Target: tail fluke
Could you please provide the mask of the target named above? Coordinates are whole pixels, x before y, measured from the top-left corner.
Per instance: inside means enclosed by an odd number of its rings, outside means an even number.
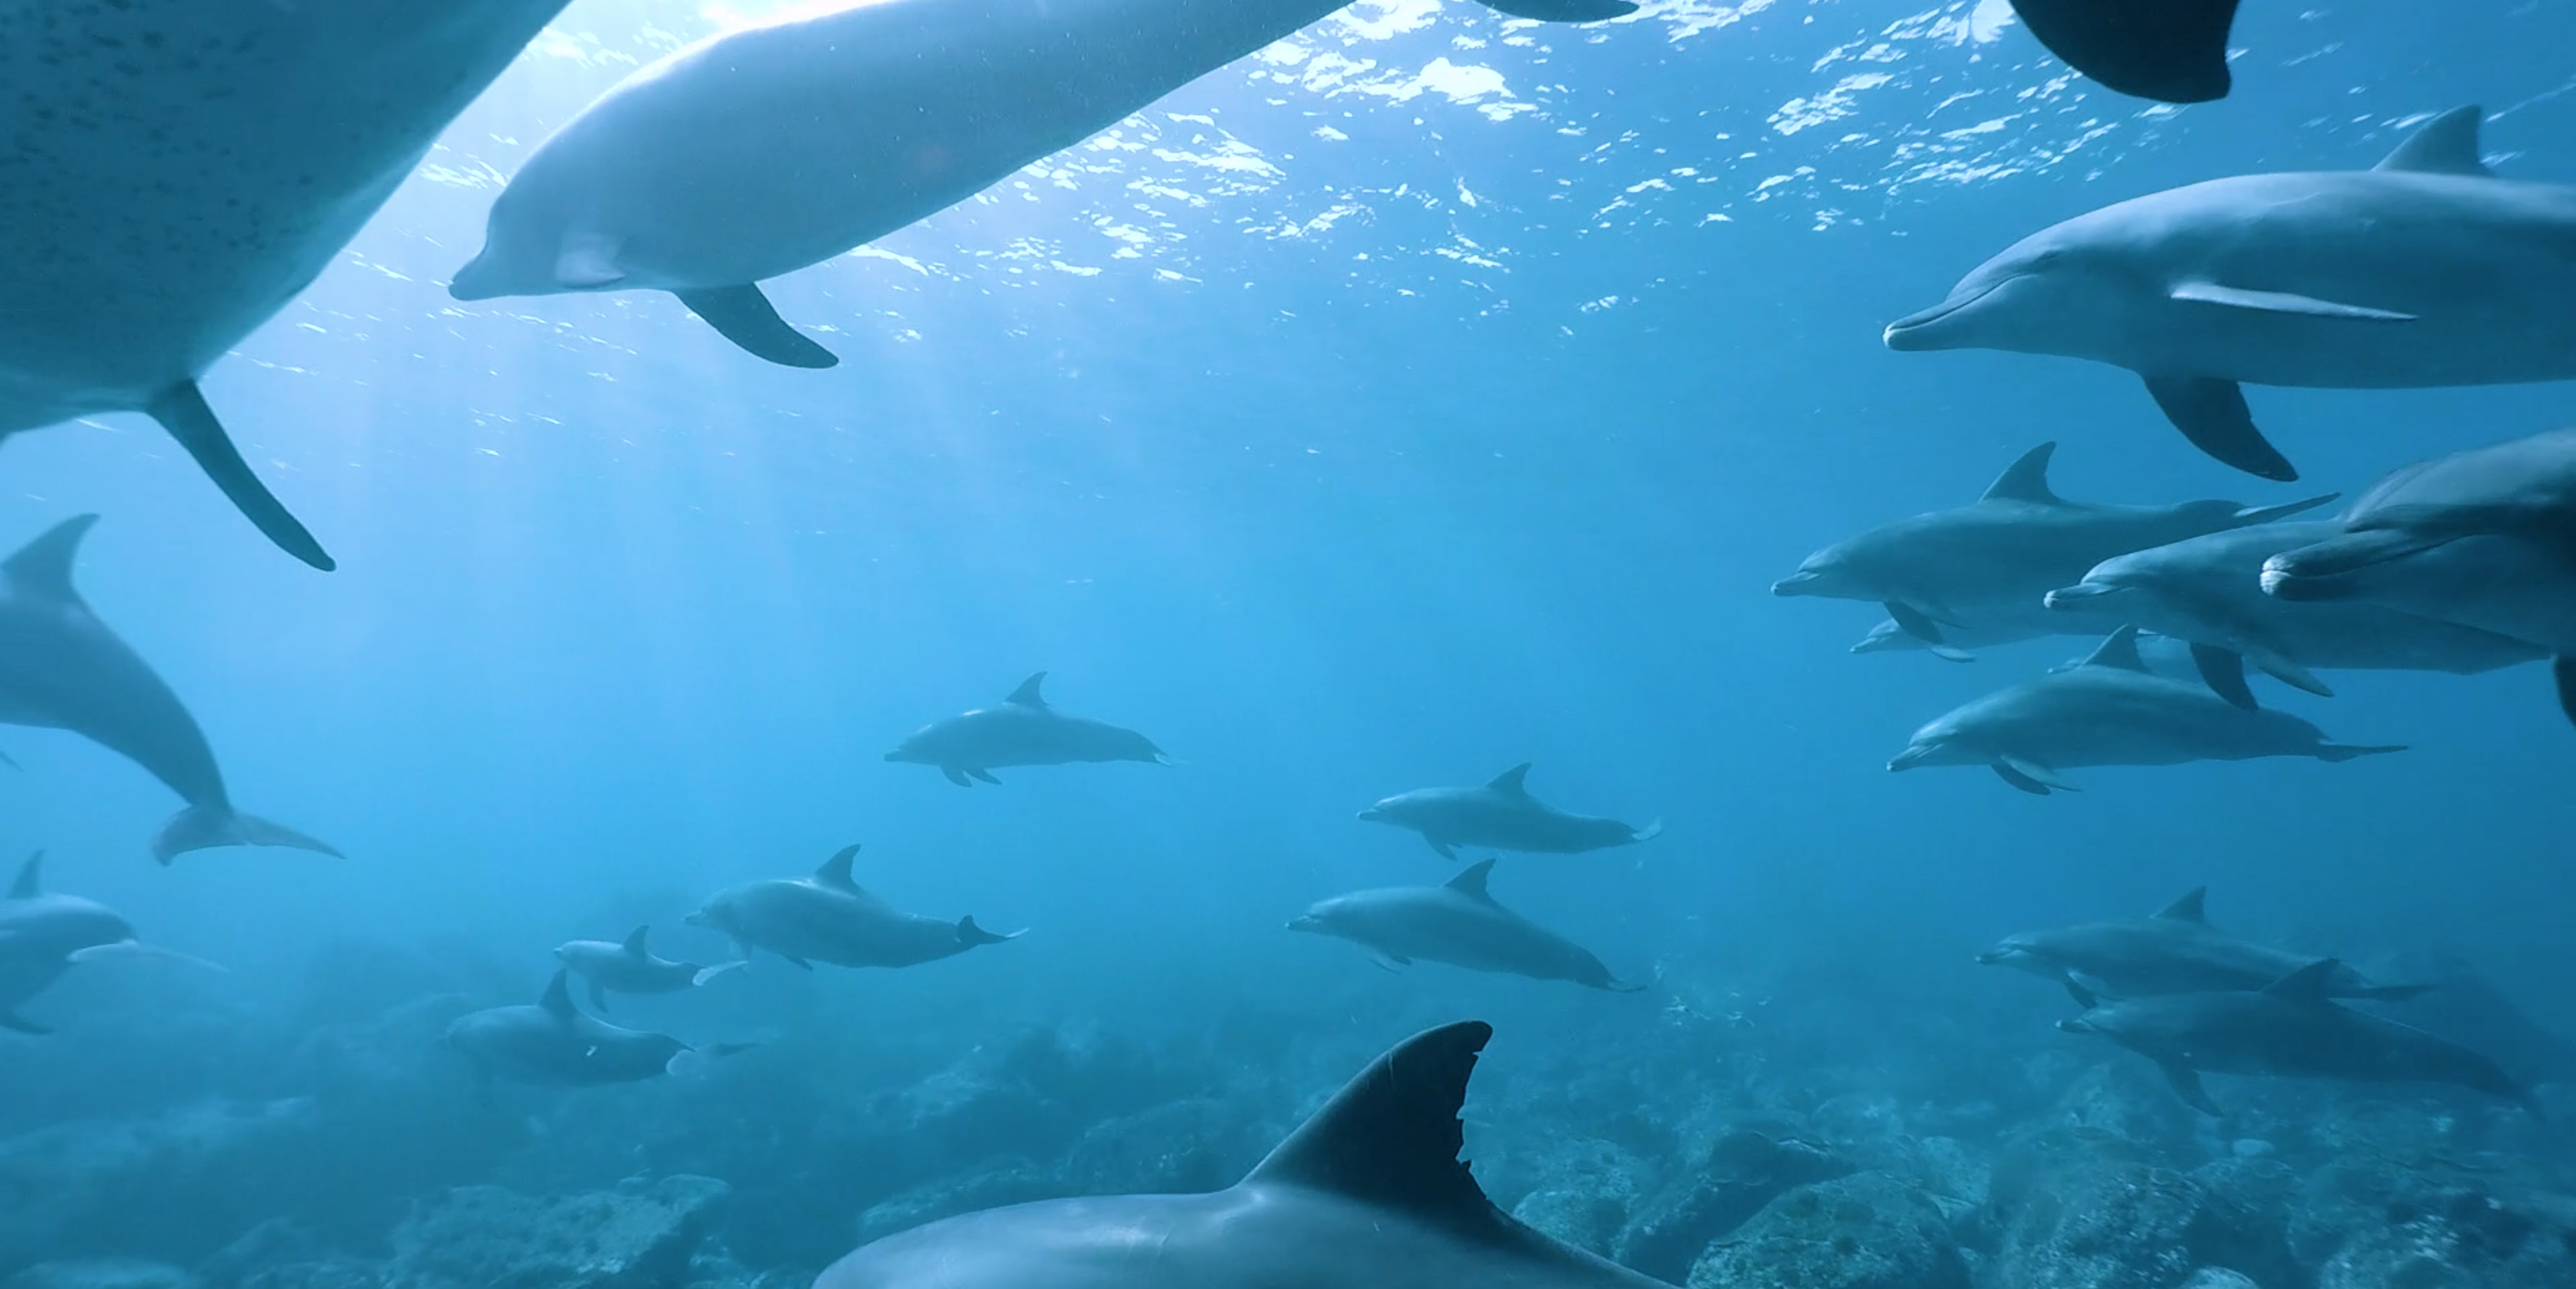
[[[170,818],[153,842],[154,858],[167,866],[180,854],[203,849],[236,846],[286,847],[317,852],[339,858],[343,854],[330,845],[270,821],[218,805],[193,806]]]
[[[984,930],[977,924],[972,915],[960,918],[956,928],[957,937],[961,943],[971,946],[999,944],[1018,938],[1026,934],[1026,930],[998,934]]]
[[[748,960],[737,960],[701,968],[694,975],[691,982],[692,986],[702,986],[729,972],[745,968],[750,965]]]

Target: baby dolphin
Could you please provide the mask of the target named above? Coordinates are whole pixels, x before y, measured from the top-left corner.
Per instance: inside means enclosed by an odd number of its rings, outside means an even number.
[[[2161,506],[2132,506],[2068,501],[2054,492],[2046,475],[2056,444],[2042,443],[2019,458],[1971,505],[1922,514],[1872,529],[1818,551],[1772,588],[1775,595],[1879,601],[1902,630],[1931,645],[1984,638],[2011,640],[2055,634],[2102,634],[2121,624],[2118,618],[2096,621],[2083,614],[2052,614],[2043,603],[2047,592],[2080,579],[2087,570],[2112,557],[2210,533],[2258,525],[2328,503],[2332,494],[2260,508],[2215,499]]]
[[[1047,673],[1043,671],[1031,675],[997,707],[977,709],[932,723],[906,738],[885,760],[935,766],[956,785],[970,788],[975,780],[997,785],[1000,781],[989,772],[994,768],[1129,761],[1169,765],[1166,755],[1142,734],[1092,719],[1065,715],[1050,707],[1040,690]]]
[[[2334,959],[2322,959],[2301,968],[2257,992],[2203,992],[2150,997],[2106,1004],[2057,1025],[2066,1032],[2097,1035],[2158,1063],[2181,1099],[2206,1114],[2222,1114],[2199,1082],[2200,1072],[2372,1082],[2438,1083],[2462,1086],[2516,1102],[2537,1119],[2545,1117],[2535,1097],[2486,1056],[2406,1025],[2335,1004],[2328,993],[2342,966]]]
[[[1594,953],[1498,904],[1486,887],[1496,860],[1487,859],[1464,870],[1443,886],[1370,889],[1323,900],[1287,925],[1290,930],[1336,936],[1362,946],[1381,965],[1397,970],[1418,958],[1479,971],[1565,981],[1616,992],[1633,992],[1645,986],[1620,983]]]
[[[2010,0],[2015,11],[2043,46],[2077,71],[2118,93],[2184,105],[2224,98],[2233,85],[2227,62],[2227,43],[2239,0]]]
[[[188,805],[166,823],[153,842],[154,857],[163,864],[190,850],[237,845],[284,846],[339,855],[323,842],[232,808],[222,776],[199,725],[161,678],[86,605],[72,585],[72,562],[96,514],[65,520],[0,564],[0,722],[75,732],[135,762],[179,794]]]
[[[1458,1155],[1464,1142],[1459,1116],[1472,1066],[1493,1032],[1484,1022],[1466,1021],[1424,1031],[1377,1058],[1235,1186],[1212,1194],[1119,1196],[1040,1201],[944,1218],[865,1245],[822,1272],[813,1289],[1387,1289],[1671,1289],[1666,1285],[1527,1227],[1492,1204]]]
[[[563,965],[586,981],[594,1009],[608,1011],[608,993],[662,994],[678,992],[704,984],[727,971],[747,965],[739,961],[706,967],[654,957],[647,945],[649,927],[639,925],[624,942],[572,941],[557,947],[554,953]]]
[[[1519,852],[1571,854],[1653,840],[1664,829],[1660,819],[1641,829],[1616,820],[1565,813],[1534,799],[1524,785],[1532,763],[1521,763],[1480,787],[1425,788],[1389,797],[1360,812],[1357,818],[1417,831],[1441,857],[1455,861],[1457,846],[1479,846]]]
[[[1980,964],[2008,966],[2062,983],[2080,1005],[2093,1008],[2104,998],[2122,999],[2190,993],[2260,990],[2314,960],[2308,957],[2265,947],[2215,930],[2205,918],[2205,887],[2196,888],[2153,916],[2011,935],[1977,959]],[[2340,964],[2321,981],[2329,996],[2387,1001],[2414,997],[2436,986],[2379,984]]]
[[[671,1035],[622,1028],[579,1013],[570,998],[567,969],[558,969],[538,1003],[485,1009],[456,1018],[445,1031],[444,1042],[474,1062],[486,1087],[493,1078],[546,1087],[584,1087],[643,1081],[676,1071],[695,1049]],[[708,1049],[708,1055],[728,1056],[747,1049],[748,1044],[720,1044]]]
[[[2465,106],[2431,119],[2371,171],[2267,174],[2215,180],[2125,201],[2056,225],[2012,246],[1961,280],[1944,303],[1889,324],[1884,343],[1900,351],[1976,348],[2090,359],[2137,372],[2166,416],[2192,443],[2223,463],[2277,481],[2298,473],[2256,427],[2239,384],[2335,388],[2414,388],[2554,381],[2576,376],[2576,188],[2496,180],[2480,161],[2479,109]]]
[[[2151,674],[2139,655],[2135,627],[2122,627],[2078,667],[2044,676],[1971,702],[1919,728],[1905,750],[1889,762],[1890,771],[1937,765],[1986,765],[2015,788],[2037,795],[2073,790],[2057,771],[2082,766],[2181,764],[2196,761],[2301,756],[2334,762],[2405,750],[2401,747],[2332,744],[2312,723],[2276,710],[2240,708],[2205,688]]]
[[[134,928],[120,915],[102,905],[75,896],[44,894],[41,882],[42,850],[25,861],[5,899],[0,899],[0,1028],[31,1035],[49,1035],[53,1030],[21,1017],[15,1009],[45,991],[75,963],[97,956],[102,949],[135,944]]]
[[[854,883],[850,869],[860,847],[853,844],[833,854],[810,878],[761,880],[720,891],[685,921],[730,935],[744,950],[764,949],[808,970],[814,960],[841,966],[901,968],[947,958],[974,948],[1014,940],[1026,931],[998,934],[984,931],[970,915],[953,922],[902,912]]]

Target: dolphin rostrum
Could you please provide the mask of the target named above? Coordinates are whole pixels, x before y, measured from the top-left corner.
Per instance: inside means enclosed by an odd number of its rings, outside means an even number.
[[[2120,93],[2176,104],[2207,102],[2225,97],[2233,84],[2227,61],[2227,42],[2239,0],[2011,0],[2013,9],[2044,47],[2078,72]]]
[[[1772,588],[1775,595],[1879,601],[1901,629],[1926,643],[1944,646],[1982,639],[2002,641],[2056,634],[2105,634],[2121,621],[2050,613],[2043,600],[2050,590],[2071,584],[2104,559],[2201,535],[2267,523],[2330,502],[2332,494],[2271,506],[2244,506],[2232,501],[2205,500],[2162,506],[2132,506],[2070,501],[2053,492],[2046,475],[2056,444],[2044,442],[2018,459],[1971,505],[1922,514],[1872,529],[1816,552]]]
[[[2257,991],[2202,992],[2148,997],[2109,1003],[2058,1023],[2062,1031],[2096,1035],[2157,1062],[2183,1101],[2212,1116],[2222,1113],[2200,1084],[2200,1072],[2371,1082],[2439,1083],[2462,1086],[2517,1102],[2536,1118],[2545,1117],[2535,1097],[2486,1056],[2412,1027],[2336,1004],[2329,994],[2342,964],[2322,958]]]
[[[1653,840],[1664,829],[1660,819],[1640,829],[1617,820],[1572,814],[1544,804],[1530,795],[1524,783],[1532,764],[1522,762],[1482,786],[1425,788],[1385,798],[1359,813],[1358,818],[1416,831],[1443,858],[1455,860],[1457,846],[1477,846],[1519,852],[1571,854]]]
[[[2433,117],[2371,171],[2267,174],[2218,179],[2125,201],[2058,224],[2012,246],[1962,279],[1942,304],[1889,324],[1884,343],[1899,351],[1977,348],[2091,359],[2137,372],[2168,419],[2209,456],[2267,479],[2293,480],[2298,472],[2255,426],[2240,384],[2338,388],[2418,388],[2554,381],[2576,377],[2576,188],[2499,180],[2480,160],[2478,108],[2464,107]]]
[[[2135,627],[2122,627],[2076,668],[2043,676],[1971,702],[1919,728],[1905,750],[1889,762],[1890,771],[1941,765],[1987,765],[2014,788],[2038,795],[2073,789],[2057,771],[2081,766],[2166,765],[2197,761],[2299,756],[2334,762],[2405,749],[2401,747],[2333,744],[2310,722],[2274,709],[2243,709],[2205,688],[2150,673],[2139,655]]]
[[[1596,955],[1570,940],[1497,903],[1486,887],[1496,861],[1488,858],[1464,870],[1443,886],[1369,889],[1324,900],[1287,925],[1290,930],[1335,936],[1362,946],[1381,965],[1398,970],[1418,958],[1480,971],[1564,981],[1616,992],[1632,992],[1644,986],[1620,983]]]
[[[1000,704],[939,720],[915,732],[883,758],[888,762],[933,765],[958,786],[970,788],[975,780],[998,785],[993,768],[1129,761],[1169,765],[1170,761],[1156,745],[1140,733],[1092,719],[1066,715],[1052,708],[1040,691],[1047,672],[1032,674]]]
[[[1235,1186],[1209,1195],[1136,1195],[1040,1201],[942,1219],[865,1245],[824,1271],[813,1289],[1402,1289],[1671,1289],[1657,1281],[1540,1233],[1505,1214],[1486,1197],[1462,1159],[1461,1109],[1470,1073],[1492,1027],[1468,1020],[1419,1033],[1375,1060]]]
[[[580,1013],[570,998],[567,969],[558,969],[538,1003],[492,1008],[460,1016],[445,1030],[444,1043],[473,1061],[486,1085],[494,1078],[546,1087],[584,1087],[643,1081],[679,1070],[696,1048],[670,1035],[622,1028]],[[707,1049],[708,1056],[729,1056],[748,1049],[748,1044],[718,1044]]]
[[[685,921],[729,935],[746,950],[763,949],[807,970],[814,961],[843,966],[900,968],[951,957],[974,948],[1017,939],[1024,931],[996,934],[979,927],[971,915],[950,921],[902,912],[856,884],[850,870],[860,847],[852,844],[833,854],[810,878],[761,880],[720,891]]]
[[[2078,925],[2055,930],[2014,934],[1977,958],[1980,964],[2008,966],[2061,983],[2081,1006],[2092,1007],[2104,1000],[2191,993],[2260,990],[2314,960],[2308,957],[2266,947],[2214,929],[2205,915],[2205,887],[2194,889],[2152,917]],[[2386,1001],[2410,998],[2436,987],[2428,984],[2389,985],[2372,981],[2348,966],[2339,966],[2321,982],[2330,996]]]
[[[277,824],[235,810],[202,729],[160,677],[85,604],[72,584],[72,562],[96,515],[83,515],[62,522],[0,564],[0,722],[75,732],[135,762],[179,794],[188,805],[165,824],[153,842],[153,854],[163,865],[190,850],[233,845],[285,846],[339,855],[331,846]]]
[[[607,1012],[609,992],[659,994],[679,992],[703,984],[727,971],[747,965],[738,961],[703,967],[693,963],[672,961],[654,956],[648,948],[648,926],[639,926],[622,942],[576,940],[556,947],[555,956],[569,970],[585,979],[594,1009]]]

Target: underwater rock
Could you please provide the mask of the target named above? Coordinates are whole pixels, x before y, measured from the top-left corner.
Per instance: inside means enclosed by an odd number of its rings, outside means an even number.
[[[693,1255],[731,1188],[715,1179],[678,1174],[647,1186],[633,1183],[616,1191],[550,1198],[530,1197],[494,1186],[461,1187],[418,1212],[393,1233],[394,1256],[383,1283],[408,1289],[659,1289],[682,1282]]]
[[[2310,1269],[2299,1262],[2288,1242],[2288,1227],[2300,1195],[2300,1171],[2272,1155],[2233,1153],[2192,1170],[2188,1175],[2205,1202],[2185,1234],[2186,1246],[2207,1267],[2240,1274],[2264,1286],[2302,1284],[2309,1278]]]
[[[1650,1197],[1613,1242],[1613,1258],[1635,1270],[1666,1281],[1678,1281],[1711,1242],[1730,1233],[1791,1188],[1852,1174],[1852,1163],[1833,1151],[1796,1139],[1777,1139],[1758,1132],[1737,1129],[1718,1138],[1703,1161]]]
[[[1186,1193],[1219,1190],[1231,1185],[1252,1168],[1283,1133],[1262,1122],[1252,1106],[1232,1098],[1196,1097],[1097,1123],[1074,1144],[1061,1171],[1064,1194]]]
[[[1865,1172],[1792,1190],[1772,1200],[1730,1237],[1711,1244],[1688,1273],[1690,1289],[1722,1289],[1758,1285],[1798,1286],[1802,1289],[1968,1289],[1970,1275],[1939,1205],[1904,1181],[1883,1173]]]
[[[2316,1289],[2455,1289],[2561,1289],[2576,1282],[2576,1197],[2532,1185],[2509,1173],[2473,1172],[2452,1161],[2355,1155],[2320,1168],[2309,1176],[2288,1235],[2301,1259],[2317,1266]]]
[[[1551,1155],[1539,1179],[1510,1209],[1516,1219],[1552,1237],[1604,1257],[1614,1257],[1618,1238],[1640,1197],[1640,1177],[1648,1175],[1646,1163],[1617,1144],[1592,1138],[1547,1134]]]
[[[2263,1289],[2259,1283],[2240,1272],[2225,1267],[2201,1267],[2188,1279],[2178,1289]]]
[[[0,1282],[0,1289],[197,1289],[198,1282],[185,1270],[161,1263],[131,1259],[113,1258],[107,1259],[49,1262],[33,1265]]]
[[[2209,1259],[2196,1252],[2193,1239],[2204,1227],[2210,1202],[2200,1185],[2182,1171],[2158,1165],[2156,1151],[2101,1129],[2058,1123],[2025,1135],[2007,1149],[1996,1165],[1992,1205],[2002,1234],[1989,1283],[1992,1289],[2171,1289]]]

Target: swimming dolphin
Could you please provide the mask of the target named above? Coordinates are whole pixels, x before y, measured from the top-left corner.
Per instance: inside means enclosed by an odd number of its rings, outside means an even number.
[[[445,1032],[444,1043],[472,1060],[486,1086],[492,1078],[546,1087],[584,1087],[643,1081],[676,1071],[696,1048],[670,1035],[622,1028],[582,1014],[573,1006],[568,987],[568,969],[558,969],[538,1003],[485,1009],[456,1018]],[[706,1054],[725,1057],[747,1049],[749,1044],[721,1044],[709,1048]]]
[[[2163,412],[2195,445],[2222,462],[2268,479],[2293,480],[2298,473],[2254,425],[2239,383],[2328,388],[2414,388],[2576,379],[2576,239],[2576,188],[2498,180],[2479,159],[2479,110],[2468,106],[2434,117],[2369,172],[2284,173],[2219,179],[2137,198],[2074,218],[2025,239],[1976,269],[1939,305],[1889,324],[1884,343],[1900,351],[1978,348],[2092,359],[2138,372]]]
[[[1930,644],[1949,645],[1954,629],[1966,640],[1989,636],[2017,639],[2052,634],[2103,634],[2121,624],[2117,618],[2097,621],[2051,614],[2043,600],[2048,591],[2074,582],[2103,559],[2196,536],[2268,522],[2328,503],[2332,494],[2271,506],[2244,506],[2232,501],[2206,500],[2163,506],[2131,506],[2067,501],[2052,490],[2046,475],[2056,444],[2043,443],[2018,459],[1971,505],[1922,514],[1872,529],[1818,551],[1772,588],[1775,595],[1879,601],[1902,630]]]
[[[2139,655],[2135,628],[2124,627],[2107,639],[2082,666],[2029,681],[1966,704],[1921,727],[1888,768],[1898,772],[1919,766],[1988,765],[2012,787],[2037,795],[2074,790],[2057,771],[2081,766],[2148,765],[2300,755],[2337,763],[2360,756],[2406,750],[2401,747],[2333,744],[2310,722],[2273,709],[2242,709],[2205,688],[2149,673]]]
[[[2057,1024],[2065,1032],[2097,1035],[2157,1062],[2182,1100],[2206,1114],[2222,1114],[2198,1080],[2201,1072],[2357,1081],[2455,1084],[2517,1102],[2536,1118],[2545,1117],[2536,1099],[2486,1056],[2414,1028],[2336,1004],[2328,994],[2341,964],[2322,958],[2257,991],[2185,993],[2109,1003]]]
[[[675,993],[704,984],[727,971],[747,965],[739,961],[706,967],[654,957],[647,945],[649,927],[639,925],[623,942],[571,941],[557,947],[554,953],[563,965],[586,981],[594,1009],[607,1012],[610,991],[641,994]]]
[[[1496,861],[1488,859],[1465,869],[1443,886],[1370,889],[1327,899],[1287,924],[1289,930],[1341,937],[1365,948],[1379,964],[1397,970],[1418,958],[1481,971],[1571,982],[1598,989],[1629,993],[1644,987],[1619,982],[1597,956],[1570,940],[1498,904],[1488,892],[1487,881]]]
[[[2225,98],[2233,83],[2227,64],[2227,42],[2239,0],[2011,0],[2014,10],[2044,47],[2080,73],[2120,93],[2171,103],[2199,103]]]
[[[2345,531],[2340,521],[2281,523],[2199,537],[2106,560],[2073,585],[2049,592],[2045,602],[2050,609],[2082,612],[2089,621],[2109,614],[2190,642],[2194,660],[2213,690],[2243,707],[2256,705],[2243,671],[2248,663],[2298,688],[2327,697],[2333,693],[2311,668],[2425,670],[2472,674],[2546,657],[2547,650],[2507,636],[2366,603],[2299,603],[2268,595],[2262,589],[2261,572],[2270,556],[2318,543]]]
[[[902,912],[855,884],[850,869],[860,847],[854,844],[835,853],[809,878],[763,880],[722,890],[685,921],[729,935],[746,950],[763,948],[806,970],[815,961],[851,967],[906,967],[953,956],[973,948],[1017,939],[1024,931],[998,934],[984,931],[970,915],[953,922]]]
[[[974,710],[935,722],[913,733],[883,759],[890,762],[937,766],[952,783],[970,788],[975,780],[998,785],[991,769],[1023,766],[1130,761],[1169,765],[1166,755],[1142,734],[1092,719],[1065,715],[1052,708],[1040,693],[1047,672],[1033,673],[998,706]]]
[[[157,420],[252,522],[276,544],[317,569],[333,568],[332,558],[256,476],[198,390],[198,378],[317,277],[412,170],[442,130],[564,6],[564,0],[332,0],[328,3],[254,3],[247,0],[134,0],[128,3],[21,8],[0,43],[0,135],[10,140],[0,219],[9,239],[0,274],[0,437],[104,412],[141,411]]]
[[[1030,165],[1116,124],[1190,81],[1275,43],[1344,6],[1345,0],[879,0],[759,24],[704,40],[639,70],[545,140],[494,202],[482,252],[456,272],[449,291],[459,300],[622,289],[667,289],[729,340],[756,356],[793,367],[830,368],[838,359],[782,320],[755,284],[834,257],[959,203]],[[1492,8],[1545,21],[1593,21],[1634,11],[1628,0],[1506,0]]]
[[[1201,1195],[1135,1195],[1041,1201],[946,1218],[866,1244],[822,1272],[813,1289],[1391,1289],[1668,1289],[1664,1284],[1533,1230],[1493,1206],[1458,1155],[1464,1140],[1458,1118],[1473,1065],[1493,1030],[1471,1020],[1424,1031],[1376,1059],[1231,1189]]]
[[[153,842],[153,854],[163,865],[190,850],[233,845],[285,846],[338,855],[329,845],[233,808],[212,753],[196,721],[146,662],[94,615],[73,587],[71,573],[78,546],[98,516],[84,515],[61,522],[0,564],[0,723],[60,729],[79,734],[140,765],[180,795],[188,806],[166,823]]]
[[[2261,588],[2277,599],[2310,606],[2328,602],[2366,602],[2510,636],[2557,655],[2552,665],[2562,709],[2576,722],[2576,539],[2576,429],[2564,429],[2416,463],[2389,475],[2354,503],[2338,532],[2268,559],[2261,572]]]
[[[1385,798],[1358,814],[1359,819],[1414,830],[1443,858],[1456,860],[1456,846],[1480,846],[1509,851],[1570,854],[1643,842],[1660,835],[1664,827],[1660,819],[1641,829],[1616,820],[1570,814],[1535,800],[1524,785],[1532,764],[1523,762],[1480,787],[1425,788]]]
[[[2309,957],[2270,948],[2217,931],[2205,919],[2205,887],[2196,888],[2153,916],[2011,935],[1977,958],[1979,964],[2008,966],[2061,983],[2081,1006],[2092,1007],[2105,998],[2123,999],[2188,993],[2260,990],[2314,960]],[[2329,996],[2387,1001],[2408,999],[2436,987],[2428,984],[2382,985],[2340,964],[2321,982]]]
[[[53,1030],[21,1017],[16,1009],[53,985],[70,967],[101,948],[135,943],[135,930],[121,915],[95,902],[73,896],[44,894],[41,884],[42,851],[26,859],[5,899],[0,899],[0,1028],[31,1035],[49,1035]]]

